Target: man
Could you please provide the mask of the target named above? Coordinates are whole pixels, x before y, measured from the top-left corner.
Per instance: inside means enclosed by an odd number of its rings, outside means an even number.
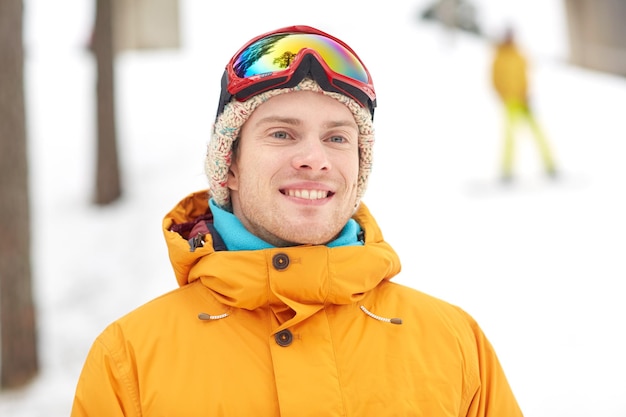
[[[400,270],[400,262],[362,200],[372,166],[373,120],[376,99],[370,74],[350,47],[334,37],[308,26],[294,26],[258,36],[237,52],[226,68],[220,102],[205,164],[211,190],[189,195],[164,218],[164,232],[179,288],[152,301],[113,323],[98,337],[88,356],[76,390],[72,416],[404,416],[522,416],[492,347],[474,320],[460,308],[390,281]]]
[[[492,80],[494,88],[503,105],[505,113],[504,127],[505,131],[501,163],[502,180],[509,183],[513,178],[514,146],[514,140],[516,129],[524,123],[530,128],[535,139],[546,174],[553,179],[557,172],[553,157],[546,138],[534,116],[529,102],[527,68],[526,60],[516,45],[514,32],[512,28],[507,28],[501,42],[497,45],[492,65]]]

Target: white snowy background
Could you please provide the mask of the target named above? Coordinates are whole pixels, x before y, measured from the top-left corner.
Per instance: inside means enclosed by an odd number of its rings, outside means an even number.
[[[567,27],[559,0],[474,0],[484,32],[495,37],[507,22],[515,25],[532,64],[533,106],[553,148],[562,175],[556,182],[544,179],[532,137],[521,135],[517,150],[517,181],[508,188],[497,184],[502,122],[500,108],[489,83],[490,45],[476,37],[450,33],[416,18],[428,1],[319,0],[305,6],[288,1],[225,1],[181,0],[182,50],[125,52],[116,61],[118,130],[124,198],[107,208],[91,205],[94,183],[94,60],[84,47],[91,29],[94,5],[85,0],[25,0],[26,83],[32,200],[34,282],[38,316],[41,373],[26,388],[0,393],[0,417],[68,416],[76,382],[91,342],[109,322],[176,285],[161,234],[161,217],[185,195],[206,186],[202,161],[217,103],[222,69],[232,53],[253,36],[283,26],[308,23],[346,40],[368,64],[378,92],[376,162],[365,200],[403,261],[403,270],[396,280],[462,306],[477,319],[495,347],[526,417],[626,417],[626,309],[624,283],[626,276],[625,127],[626,79],[567,65]]]

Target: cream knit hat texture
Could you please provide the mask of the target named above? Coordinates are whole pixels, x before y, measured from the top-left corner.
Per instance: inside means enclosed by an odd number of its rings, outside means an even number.
[[[364,108],[351,98],[338,93],[324,91],[313,79],[305,78],[296,87],[270,90],[254,96],[243,102],[238,101],[234,98],[226,105],[222,114],[218,116],[214,124],[211,138],[208,145],[205,163],[205,170],[208,178],[211,195],[217,205],[231,212],[230,195],[227,185],[228,172],[231,164],[233,143],[238,139],[241,128],[256,108],[263,103],[275,96],[295,91],[312,91],[322,93],[337,100],[347,106],[352,113],[358,126],[359,132],[358,142],[359,152],[359,167],[356,208],[365,192],[369,175],[371,171],[373,158],[374,131],[372,117],[368,109]]]

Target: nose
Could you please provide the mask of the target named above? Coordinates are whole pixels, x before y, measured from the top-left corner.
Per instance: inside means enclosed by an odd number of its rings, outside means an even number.
[[[302,140],[295,154],[292,161],[294,168],[299,169],[310,169],[314,171],[325,170],[329,170],[331,165],[328,154],[328,150],[325,147],[323,142],[316,138],[311,139]]]

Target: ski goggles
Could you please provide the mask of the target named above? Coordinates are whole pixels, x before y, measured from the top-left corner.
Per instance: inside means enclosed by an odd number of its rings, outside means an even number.
[[[339,39],[309,26],[291,26],[261,35],[251,40],[236,53],[227,65],[222,78],[222,90],[217,113],[218,117],[233,97],[240,101],[244,101],[258,94],[273,89],[294,87],[307,76],[313,78],[323,90],[343,94],[353,99],[369,110],[373,118],[376,99],[372,78],[364,64],[350,47]]]

